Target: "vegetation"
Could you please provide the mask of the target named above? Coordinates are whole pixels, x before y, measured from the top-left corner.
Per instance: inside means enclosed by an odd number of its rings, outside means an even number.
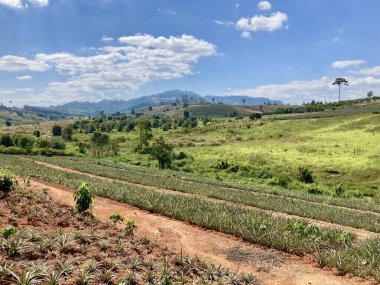
[[[125,234],[113,225],[103,223],[91,216],[78,216],[72,208],[55,203],[48,194],[35,192],[25,188],[16,188],[13,193],[0,202],[0,206],[4,212],[0,217],[1,231],[4,235],[0,240],[0,283],[5,285],[12,284],[45,284],[50,285],[65,284],[160,284],[163,279],[168,280],[170,285],[177,281],[186,284],[198,284],[211,281],[209,273],[212,272],[213,283],[228,283],[231,277],[240,285],[247,284],[258,284],[258,280],[252,275],[238,274],[216,265],[207,263],[198,258],[184,255],[175,254],[159,246],[153,242],[148,243],[146,237]],[[28,216],[28,223],[25,223],[25,216]],[[17,224],[16,228],[9,225]],[[13,220],[7,220],[11,215]]]
[[[76,203],[76,208],[80,214],[81,213],[82,213],[90,209],[91,209],[93,202],[94,196],[92,192],[89,188],[85,183],[82,183],[79,187],[74,194],[74,199]]]
[[[15,179],[10,173],[7,169],[2,169],[4,170],[0,170],[0,193],[4,196],[11,192],[15,188],[16,184],[16,180]]]

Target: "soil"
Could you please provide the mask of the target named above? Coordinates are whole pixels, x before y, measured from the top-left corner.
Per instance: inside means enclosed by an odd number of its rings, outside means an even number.
[[[137,224],[137,235],[146,236],[155,241],[162,247],[166,248],[170,251],[178,254],[183,253],[191,256],[196,255],[204,260],[227,267],[234,271],[251,272],[261,280],[262,284],[273,285],[337,285],[372,284],[371,282],[348,276],[337,276],[330,270],[318,268],[310,256],[299,257],[247,243],[235,237],[217,232],[203,229],[177,220],[144,211],[126,204],[99,197],[96,197],[93,208],[93,214],[102,221],[107,221],[109,216],[118,212],[128,220],[135,220]],[[73,206],[73,190],[49,183],[32,179],[30,183],[31,189],[38,193],[45,190],[57,203]]]

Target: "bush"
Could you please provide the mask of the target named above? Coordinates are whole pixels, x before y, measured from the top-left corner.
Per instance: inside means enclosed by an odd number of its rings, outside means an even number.
[[[176,159],[178,160],[182,160],[186,158],[187,158],[187,156],[185,152],[181,151],[180,151],[177,156]]]
[[[221,169],[227,169],[229,168],[229,164],[226,158],[225,162],[223,159],[218,165],[218,168]]]
[[[66,147],[65,143],[61,141],[57,140],[53,140],[51,143],[51,147],[54,149],[60,150],[64,150]]]
[[[40,148],[51,148],[52,146],[50,141],[46,139],[41,139],[37,141],[36,145]]]
[[[92,192],[87,185],[88,184],[82,183],[82,185],[75,191],[74,195],[74,199],[76,203],[76,208],[79,213],[82,213],[92,208],[93,200],[94,200],[94,196]]]
[[[343,188],[343,184],[341,183],[337,185],[334,188],[334,195],[335,197],[339,197],[343,196],[344,192],[345,192]]]
[[[307,192],[310,194],[316,195],[320,195],[324,193],[319,189],[315,187],[311,187],[309,188],[308,188]]]
[[[8,194],[9,192],[13,191],[17,182],[15,178],[9,173],[7,169],[2,169],[4,170],[0,171],[0,191],[4,196]]]
[[[314,181],[311,171],[308,168],[304,167],[299,167],[297,175],[297,179],[302,182],[307,183],[313,183]]]
[[[4,229],[3,228],[2,234],[5,239],[9,239],[12,236],[16,235],[17,231],[17,229],[13,227],[8,227]]]
[[[52,135],[55,136],[61,136],[62,132],[62,127],[58,125],[54,125],[52,128]]]
[[[13,146],[13,141],[10,135],[8,134],[3,134],[1,137],[1,145],[6,146],[4,147],[8,147]]]
[[[251,113],[249,116],[250,119],[253,120],[262,118],[262,115],[259,113]]]

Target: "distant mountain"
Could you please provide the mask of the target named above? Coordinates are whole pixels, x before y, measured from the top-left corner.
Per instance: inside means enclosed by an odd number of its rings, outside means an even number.
[[[164,105],[181,101],[185,98],[189,101],[205,101],[212,102],[212,98],[215,98],[215,102],[222,102],[231,105],[242,105],[242,98],[246,99],[246,105],[260,105],[269,102],[272,104],[276,103],[281,105],[281,101],[277,101],[264,98],[254,98],[246,96],[211,96],[211,95],[203,97],[200,95],[191,91],[171,90],[147,96],[144,96],[128,100],[103,100],[99,102],[82,102],[76,101],[67,103],[62,105],[52,106],[45,108],[40,108],[47,111],[51,111],[66,114],[70,114],[74,116],[97,116],[101,110],[108,114],[119,112],[121,113],[131,111],[129,110],[144,108],[150,106]]]
[[[71,102],[61,105],[47,107],[47,109],[64,113],[68,113],[79,116],[94,116],[98,115],[100,111],[104,111],[107,114],[119,112],[123,113],[131,110],[132,109],[138,109],[154,105],[163,105],[181,100],[185,97],[189,100],[200,100],[201,96],[191,91],[171,90],[148,96],[144,96],[128,100],[108,100],[106,99],[99,102],[81,102],[77,101]]]
[[[208,95],[203,97],[206,101],[207,102],[212,102],[213,97],[215,103],[222,102],[225,104],[232,105],[243,105],[241,104],[250,105],[263,105],[268,103],[272,104],[276,104],[278,105],[283,104],[283,102],[279,100],[273,100],[263,97],[259,97],[239,96],[216,96]],[[245,99],[245,103],[243,103],[243,99]]]

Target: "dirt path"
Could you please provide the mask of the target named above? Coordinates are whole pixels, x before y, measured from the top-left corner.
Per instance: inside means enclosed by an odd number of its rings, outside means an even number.
[[[180,253],[181,246],[184,254],[197,255],[203,259],[229,268],[234,271],[250,271],[261,280],[264,285],[354,285],[358,284],[367,285],[372,283],[360,279],[337,276],[328,270],[318,268],[310,258],[301,258],[247,243],[237,238],[217,232],[204,229],[179,221],[138,209],[129,205],[100,197],[96,197],[93,209],[93,213],[102,221],[107,221],[109,216],[116,213],[120,213],[127,219],[134,219],[138,225],[137,232],[139,236],[147,236],[155,240],[162,246],[166,246],[169,250]],[[57,202],[73,206],[73,190],[49,183],[32,179],[30,183],[30,188],[35,191],[43,191],[44,188],[48,188],[48,192]]]
[[[155,191],[164,192],[173,194],[186,196],[195,197],[205,200],[219,203],[221,202],[230,204],[235,205],[246,208],[264,212],[276,217],[280,217],[297,219],[302,220],[317,226],[322,227],[335,228],[356,233],[358,240],[363,240],[372,237],[380,236],[379,234],[365,230],[350,227],[318,220],[285,213],[272,211],[259,208],[234,202],[213,198],[208,197],[196,194],[182,192],[148,185],[137,183],[132,182],[125,180],[115,179],[85,172],[73,169],[60,166],[50,163],[34,160],[35,163],[58,170],[63,171],[74,173],[87,176],[93,178],[105,180],[110,181],[118,181],[128,185],[143,187]]]

